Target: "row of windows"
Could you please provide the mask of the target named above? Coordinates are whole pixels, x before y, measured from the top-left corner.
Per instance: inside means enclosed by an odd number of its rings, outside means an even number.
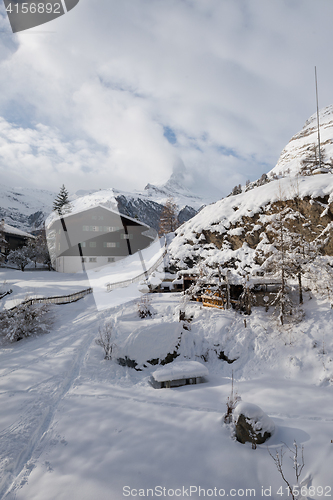
[[[83,225],[82,229],[84,230],[82,231],[101,232],[114,232],[120,230],[120,227],[116,226],[93,226]]]
[[[90,257],[89,260],[89,262],[97,262],[97,258],[95,257]],[[111,257],[109,257],[108,260],[108,262],[115,262],[115,258]],[[83,263],[88,261],[88,259],[84,257],[83,256],[82,261]]]
[[[106,248],[119,248],[120,244],[119,242],[103,242],[103,247]],[[90,241],[89,243],[89,247],[91,248],[95,248],[97,247],[97,243],[94,241]],[[86,242],[83,242],[80,244],[82,248],[85,248],[87,246]]]

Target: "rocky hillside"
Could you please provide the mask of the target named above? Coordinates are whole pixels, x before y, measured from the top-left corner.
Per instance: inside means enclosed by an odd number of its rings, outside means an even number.
[[[322,255],[333,256],[333,176],[329,167],[324,174],[320,174],[316,168],[304,171],[304,160],[315,145],[317,137],[315,114],[306,123],[301,132],[295,135],[283,151],[277,165],[268,175],[264,174],[260,180],[237,190],[234,194],[206,207],[197,215],[178,229],[176,235],[169,248],[171,266],[178,268],[192,267],[196,263],[203,260],[206,264],[213,266],[217,263],[236,270],[241,274],[259,267],[263,262],[263,255],[273,254],[276,237],[276,222],[278,217],[283,217],[284,231],[290,234],[301,234],[306,243],[314,242]],[[323,157],[326,161],[333,153],[333,105],[320,111],[321,135],[323,146]]]
[[[302,164],[312,153],[315,147],[317,148],[318,141],[317,126],[317,115],[313,114],[305,123],[302,129],[292,137],[287,145],[282,152],[276,166],[268,173],[269,176],[276,175],[284,175],[290,173],[295,176],[302,168]],[[319,111],[320,139],[322,151],[325,163],[332,163],[333,151],[333,105],[324,108]]]
[[[216,263],[236,269],[242,274],[246,269],[250,270],[260,266],[262,262],[261,254],[271,252],[276,235],[274,228],[278,213],[283,212],[285,231],[296,232],[301,229],[306,242],[318,241],[322,254],[333,255],[333,177],[330,173],[299,178],[297,187],[295,178],[287,177],[256,188],[245,193],[229,197],[206,207],[197,215],[178,229],[176,235],[169,248],[170,264],[177,268],[191,267],[201,260],[212,267]],[[296,225],[301,221],[300,227]]]

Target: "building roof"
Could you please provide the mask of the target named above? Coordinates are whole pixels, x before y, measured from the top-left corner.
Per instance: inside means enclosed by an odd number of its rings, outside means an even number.
[[[175,361],[164,366],[154,371],[152,375],[157,382],[162,382],[182,379],[193,378],[197,377],[208,376],[208,370],[206,366],[199,362],[190,360],[188,361]]]
[[[49,229],[55,221],[61,220],[80,213],[87,212],[96,208],[101,208],[108,211],[118,215],[119,217],[124,218],[139,225],[147,227],[148,230],[151,227],[142,222],[127,215],[120,213],[114,205],[110,206],[106,206],[101,203],[97,203],[97,204],[89,206],[80,205],[78,204],[71,208],[70,212],[62,214],[61,216],[55,211],[50,214],[46,220],[45,226]]]
[[[0,231],[3,231],[5,235],[8,234],[14,235],[26,238],[35,238],[34,236],[24,231],[18,229],[3,222],[1,223],[0,221]]]

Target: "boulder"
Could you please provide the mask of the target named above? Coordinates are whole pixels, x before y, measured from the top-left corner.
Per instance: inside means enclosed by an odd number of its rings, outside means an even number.
[[[236,438],[240,443],[251,442],[255,446],[258,444],[263,444],[274,433],[275,427],[273,420],[258,406],[250,403],[240,402],[236,407],[234,411],[234,419]]]

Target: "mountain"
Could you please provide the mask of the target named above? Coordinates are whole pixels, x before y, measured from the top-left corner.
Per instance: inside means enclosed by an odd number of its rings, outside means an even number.
[[[0,190],[0,218],[5,220],[6,223],[24,231],[30,232],[34,229],[40,227],[43,223],[45,219],[52,209],[52,205],[56,194],[47,190],[28,188],[12,188],[7,186],[1,185]]]
[[[319,172],[316,164],[310,169],[304,169],[304,160],[315,145],[317,136],[315,114],[306,123],[301,132],[295,135],[284,149],[276,166],[268,175],[264,174],[259,180],[239,189],[228,197],[205,207],[195,216],[176,231],[176,236],[169,246],[170,266],[177,268],[193,267],[197,262],[204,262],[213,268],[217,263],[234,270],[239,276],[259,268],[276,249],[274,245],[277,237],[276,225],[279,217],[283,218],[283,229],[289,237],[292,233],[296,238],[301,237],[307,246],[315,246],[321,255],[333,256],[333,182],[332,169],[328,167],[325,174]],[[333,105],[320,111],[320,129],[323,148],[323,157],[326,161],[333,153]]]
[[[317,113],[315,113],[306,121],[302,129],[291,138],[289,142],[283,150],[276,165],[268,174],[268,176],[277,175],[283,175],[288,174],[295,175],[301,171],[302,163],[317,146],[318,142]],[[319,126],[321,147],[327,162],[331,163],[333,155],[333,105],[324,108],[319,111]]]
[[[131,217],[136,218],[157,230],[159,225],[160,214],[167,199],[172,196],[179,209],[178,217],[181,223],[188,220],[196,214],[201,207],[205,204],[205,200],[195,195],[182,185],[182,174],[172,174],[168,182],[161,186],[147,185],[143,192],[127,192],[114,189],[96,190],[80,190],[70,196],[72,203],[81,208],[91,206],[97,203],[105,204],[116,203],[120,212]],[[0,218],[5,219],[6,223],[25,231],[31,231],[42,226],[46,218],[52,211],[53,202],[57,193],[45,190],[26,188],[13,188],[2,186],[0,190]]]

